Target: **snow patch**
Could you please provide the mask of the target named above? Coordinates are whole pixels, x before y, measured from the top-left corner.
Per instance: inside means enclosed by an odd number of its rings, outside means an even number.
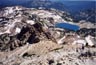
[[[84,40],[78,39],[80,40],[76,40],[72,43],[73,45],[77,44],[81,44],[85,46],[86,45],[86,41]]]
[[[36,23],[32,20],[27,20],[26,22],[29,24],[33,25],[34,24]]]
[[[90,36],[85,37],[85,39],[87,42],[89,46],[94,46],[95,42],[92,37],[93,36],[88,35]]]
[[[21,32],[21,29],[17,27],[15,31],[16,34]]]

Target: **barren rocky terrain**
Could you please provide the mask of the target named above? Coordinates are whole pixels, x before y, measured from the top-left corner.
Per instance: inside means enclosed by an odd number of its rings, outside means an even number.
[[[33,8],[27,8],[19,6],[15,6],[13,7],[7,7],[0,10],[0,65],[96,65],[96,28],[95,23],[86,22],[83,20],[77,23],[73,21],[73,20],[70,16],[69,18],[69,13],[65,12],[66,11],[61,11],[53,9],[45,9],[41,8],[37,9]],[[55,23],[65,22],[70,24],[74,24],[80,26],[80,29],[77,31],[73,31],[59,28],[55,28]],[[87,39],[92,40],[88,39],[90,38],[95,41],[93,43],[89,43]]]

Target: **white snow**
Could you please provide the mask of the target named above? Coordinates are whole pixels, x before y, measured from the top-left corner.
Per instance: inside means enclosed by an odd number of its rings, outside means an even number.
[[[81,44],[85,46],[86,45],[86,41],[84,40],[78,39],[80,40],[76,40],[71,44],[75,45],[73,44]]]
[[[23,9],[21,8],[17,6],[16,5],[15,10],[19,10],[18,11]]]
[[[27,20],[26,22],[29,24],[33,25],[34,24],[36,23],[32,20]]]
[[[8,12],[10,14],[11,12],[12,14],[14,10],[12,9],[14,8],[10,8]]]
[[[93,46],[94,45],[94,41],[90,35],[86,37],[85,38],[85,39],[89,46]]]
[[[11,34],[11,31],[9,30],[12,30],[15,26],[16,21],[17,22],[21,22],[20,21],[19,19],[15,19],[14,22],[12,21],[11,20],[9,24],[8,22],[4,28],[4,30],[7,30],[3,32],[0,32],[0,36],[2,34],[8,33]],[[20,32],[20,29],[18,28],[15,29],[17,30],[13,33],[17,33],[16,34]]]
[[[62,44],[63,43],[65,38],[67,37],[65,36],[63,37],[59,40],[57,42],[58,44]]]
[[[17,27],[15,31],[16,34],[21,32],[21,29]]]
[[[37,15],[41,18],[48,18],[52,17],[54,20],[54,22],[63,21],[64,21],[61,16],[57,15],[56,14],[49,11],[41,10],[36,10],[38,11],[33,11],[32,14],[36,14]]]
[[[13,13],[14,9],[13,11],[13,7],[8,7],[7,13],[9,13],[7,14]]]

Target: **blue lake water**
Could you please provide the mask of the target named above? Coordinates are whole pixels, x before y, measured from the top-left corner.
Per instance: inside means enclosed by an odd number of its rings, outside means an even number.
[[[57,23],[55,26],[55,27],[60,28],[61,28],[74,31],[77,31],[81,28],[79,26],[67,23]]]

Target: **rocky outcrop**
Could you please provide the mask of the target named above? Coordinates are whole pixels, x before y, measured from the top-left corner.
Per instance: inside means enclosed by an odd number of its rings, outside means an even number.
[[[2,34],[2,35],[0,35],[0,40],[2,40],[0,42],[1,45],[0,47],[1,49],[0,50],[4,51],[3,50],[10,49],[10,50],[22,45],[21,46],[27,43],[31,44],[39,42],[43,38],[43,41],[44,39],[49,39],[55,41],[55,39],[51,35],[50,32],[47,32],[45,30],[43,30],[42,25],[40,23],[37,23],[33,25],[28,25],[23,27],[24,27],[21,29],[21,32],[14,36],[11,36],[9,34]],[[45,36],[45,37],[44,36]],[[44,38],[43,37],[44,37]]]

